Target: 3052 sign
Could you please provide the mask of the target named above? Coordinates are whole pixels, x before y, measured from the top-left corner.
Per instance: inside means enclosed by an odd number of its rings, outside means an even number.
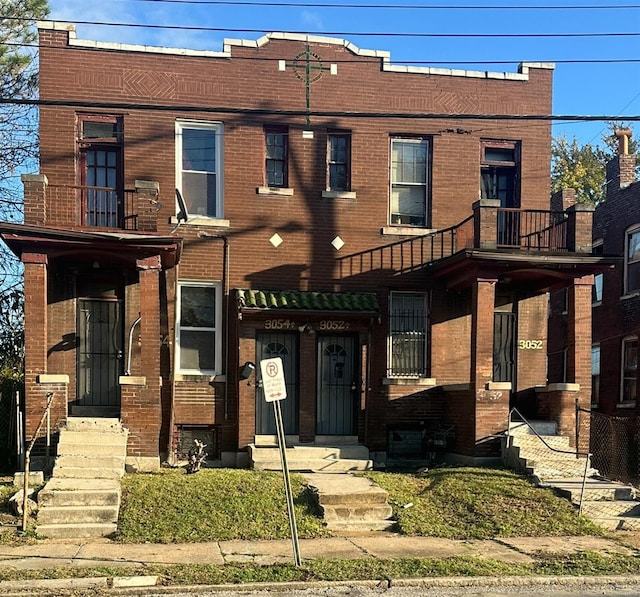
[[[519,350],[543,350],[543,340],[519,340],[518,344]]]

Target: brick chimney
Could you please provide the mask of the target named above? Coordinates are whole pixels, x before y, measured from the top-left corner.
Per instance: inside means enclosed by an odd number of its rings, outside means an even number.
[[[568,188],[566,189],[562,189],[552,194],[551,199],[551,210],[555,212],[563,212],[573,205],[577,204],[576,191],[572,188]]]
[[[617,190],[625,188],[636,181],[635,170],[635,155],[629,155],[629,141],[633,132],[628,129],[618,129],[614,133],[618,140],[618,154],[607,163],[606,167],[607,197],[611,193],[615,193]]]

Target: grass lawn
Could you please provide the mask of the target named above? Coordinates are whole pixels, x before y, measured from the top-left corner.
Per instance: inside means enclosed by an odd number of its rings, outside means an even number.
[[[439,468],[420,476],[401,473],[366,473],[388,491],[401,534],[466,539],[525,536],[602,534],[597,526],[580,517],[568,501],[554,496],[551,491],[535,487],[525,479],[507,470],[476,468]],[[227,469],[206,469],[194,475],[185,475],[182,470],[165,471],[155,474],[126,475],[123,481],[123,499],[118,527],[118,540],[125,542],[196,542],[235,539],[273,539],[290,537],[282,477],[280,473]],[[311,538],[330,534],[323,526],[302,475],[292,474],[298,531],[301,538]]]

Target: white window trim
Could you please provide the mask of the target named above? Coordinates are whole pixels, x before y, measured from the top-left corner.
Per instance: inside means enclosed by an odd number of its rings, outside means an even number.
[[[177,119],[175,125],[175,176],[176,186],[184,196],[182,181],[182,129],[197,129],[215,131],[215,154],[216,198],[216,215],[191,214],[187,214],[188,219],[187,224],[193,218],[213,220],[222,220],[224,212],[224,202],[223,193],[224,189],[223,172],[224,128],[222,122],[216,121],[205,121]],[[177,214],[180,209],[176,201],[175,209]]]
[[[387,215],[388,226],[398,226],[403,228],[418,229],[427,229],[431,207],[430,186],[431,153],[432,147],[432,141],[430,137],[394,135],[390,137],[389,150],[389,195]],[[394,183],[392,174],[393,158],[393,146],[394,142],[403,142],[426,143],[425,184],[395,181],[396,184],[401,184],[411,186],[424,186],[425,191],[424,214],[424,221],[423,225],[399,224],[394,224],[391,220],[391,206]]]
[[[627,342],[637,341],[637,335],[630,335],[624,337],[621,344],[620,363],[620,386],[618,400],[618,407],[624,408],[630,405],[635,405],[635,400],[623,400],[624,392],[625,366],[625,346]]]
[[[423,375],[395,375],[386,377],[385,380],[398,380],[402,379],[407,380],[415,380],[432,379],[427,377],[429,361],[428,346],[430,329],[429,328],[429,296],[427,292],[415,291],[391,291],[389,294],[389,302],[388,306],[389,318],[389,323],[387,337],[387,369],[390,370],[393,358],[392,345],[392,338],[391,321],[390,317],[392,309],[394,295],[422,295],[424,303],[425,326]],[[385,382],[389,385],[389,381]]]
[[[176,374],[185,375],[197,375],[216,376],[221,374],[222,358],[222,282],[212,281],[190,280],[180,280],[177,285],[176,304],[175,345]],[[214,327],[215,343],[214,347],[215,353],[215,370],[203,370],[182,368],[180,360],[181,356],[181,347],[180,343],[181,327],[180,323],[181,311],[181,291],[183,287],[207,287],[215,289],[215,303],[216,307]],[[190,330],[204,329],[208,330],[212,328],[190,328]]]
[[[597,374],[600,379],[602,366],[601,362],[602,354],[601,350],[600,343],[594,343],[591,348],[592,356],[592,365],[591,369],[592,385],[593,390],[593,378],[595,375],[593,369],[593,353],[596,348],[598,351],[598,362],[599,370]],[[594,396],[592,392],[591,399],[591,403],[592,407],[598,407],[599,403],[594,400]]]
[[[596,286],[596,280],[599,275],[601,279],[601,295],[599,300],[592,301],[592,306],[598,306],[602,304],[602,300],[604,289],[604,273],[594,274],[594,289]],[[603,238],[599,238],[592,241],[592,251],[598,248],[603,247],[604,242]]]

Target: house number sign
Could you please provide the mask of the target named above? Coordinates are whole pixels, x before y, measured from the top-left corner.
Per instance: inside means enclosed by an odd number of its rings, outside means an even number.
[[[350,325],[349,323],[343,320],[324,320],[319,322],[318,328],[323,331],[336,331],[345,330],[349,329]]]
[[[290,330],[296,328],[296,323],[290,320],[280,319],[270,319],[265,321],[264,328],[268,330]]]
[[[520,350],[543,350],[543,340],[520,340],[518,344]]]

